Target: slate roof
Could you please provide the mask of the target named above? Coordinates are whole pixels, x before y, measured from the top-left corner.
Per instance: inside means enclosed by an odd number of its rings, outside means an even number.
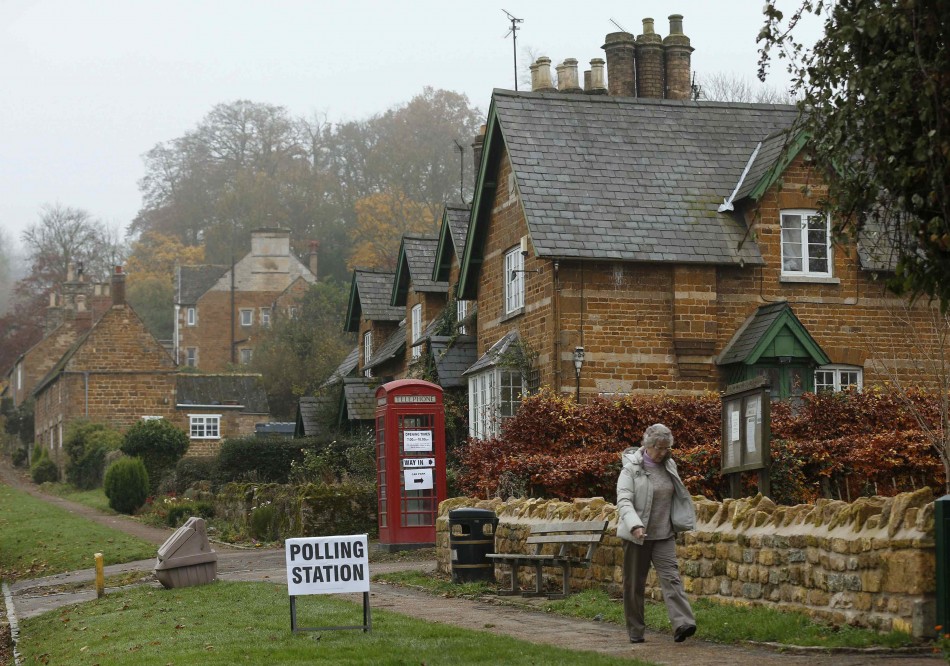
[[[369,363],[364,363],[364,369],[371,369],[394,359],[404,352],[406,344],[406,321],[403,319],[396,330],[390,335],[382,345],[373,352]]]
[[[357,331],[359,327],[359,319],[363,317],[375,321],[398,321],[405,316],[405,309],[390,305],[395,274],[367,269],[358,269],[354,271],[347,315],[346,326],[346,331]]]
[[[375,396],[376,382],[368,378],[344,378],[344,394],[348,420],[368,420],[372,421],[375,417]]]
[[[315,435],[317,430],[317,415],[321,405],[333,400],[328,396],[313,397],[311,396],[302,396],[298,401],[294,437],[306,437]]]
[[[496,364],[498,357],[502,355],[512,344],[520,339],[519,331],[513,330],[508,333],[491,346],[477,361],[461,374],[465,376],[479,372],[481,370],[492,367]]]
[[[435,363],[440,385],[444,387],[464,386],[466,382],[462,374],[476,361],[477,348],[476,340],[468,336],[458,336],[453,342],[451,337],[443,336],[433,336],[429,338],[431,352]]]
[[[744,224],[731,215],[717,213],[718,206],[731,194],[756,145],[775,132],[792,126],[799,112],[794,106],[664,100],[623,97],[573,95],[495,90],[490,115],[494,114],[509,154],[528,225],[532,245],[539,256],[713,264],[764,263],[754,242],[742,242],[747,233]]]
[[[470,216],[470,207],[456,207],[446,206],[446,218],[453,243],[454,250],[456,258],[460,263],[464,254],[466,238]]]
[[[825,353],[797,317],[787,300],[760,306],[739,328],[725,347],[717,360],[718,365],[749,362],[750,357],[764,337],[774,333],[773,328],[778,322],[779,328],[790,325],[800,342],[806,342],[814,348],[809,351],[820,365],[831,362]]]
[[[177,299],[175,303],[183,305],[194,305],[203,294],[209,289],[229,270],[229,266],[223,265],[195,265],[193,266],[180,266],[175,276],[175,291]]]
[[[453,260],[460,265],[463,259],[471,211],[471,207],[444,206],[432,271],[432,279],[438,281],[448,281]]]
[[[352,349],[341,363],[320,387],[323,388],[339,383],[345,377],[349,376],[358,366],[360,348],[358,345]]]
[[[261,376],[257,374],[218,374],[210,375],[188,374],[179,374],[176,378],[176,403],[180,409],[190,405],[214,405],[227,406],[231,404],[242,406],[241,413],[268,414],[269,408],[265,391],[261,382]]]
[[[752,150],[756,156],[738,189],[735,195],[735,200],[739,200],[748,196],[767,175],[774,165],[778,163],[783,154],[790,146],[793,136],[789,131],[782,130],[774,133],[765,139]]]
[[[446,293],[448,289],[448,282],[441,281],[437,282],[432,280],[432,275],[438,241],[438,237],[425,237],[403,236],[403,248],[409,269],[409,278],[412,283],[412,289],[417,292],[427,292]]]

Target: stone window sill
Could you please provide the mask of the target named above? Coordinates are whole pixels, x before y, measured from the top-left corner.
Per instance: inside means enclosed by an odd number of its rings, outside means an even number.
[[[524,314],[524,306],[512,311],[507,313],[500,318],[501,323],[505,322],[520,316]]]
[[[797,275],[782,275],[780,278],[780,283],[807,283],[822,284],[837,285],[841,283],[841,279],[834,277],[806,276]]]

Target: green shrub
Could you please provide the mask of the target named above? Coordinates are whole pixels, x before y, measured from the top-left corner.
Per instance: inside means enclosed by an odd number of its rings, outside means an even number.
[[[268,502],[260,506],[254,508],[251,513],[249,523],[249,534],[254,538],[263,541],[274,541],[279,537],[278,522],[278,513],[276,505]]]
[[[144,462],[138,457],[126,457],[118,460],[111,464],[105,474],[103,487],[111,508],[122,513],[132,514],[144,504],[149,492],[149,477]]]
[[[147,470],[150,481],[149,492],[155,494],[162,479],[188,450],[189,438],[185,432],[164,419],[153,419],[136,422],[125,434],[120,450],[127,455],[141,458]]]
[[[171,527],[178,527],[185,522],[186,519],[193,516],[201,517],[207,520],[214,517],[214,507],[211,502],[203,501],[189,501],[177,503],[169,509],[166,518],[166,523]]]
[[[86,490],[98,487],[102,482],[106,456],[110,451],[117,450],[122,442],[122,434],[104,424],[78,421],[69,426],[64,443],[64,449],[67,455],[66,472],[66,480],[77,488]]]
[[[211,456],[187,456],[177,461],[175,472],[176,481],[175,490],[178,494],[182,494],[198,481],[209,481],[215,478],[215,470],[218,458]]]
[[[39,454],[35,459],[31,467],[31,477],[34,483],[39,484],[46,482],[55,482],[59,480],[59,471],[57,465],[49,458],[46,449],[41,449]]]
[[[23,446],[17,446],[11,455],[11,460],[14,467],[24,467],[27,463],[29,455],[27,447]]]
[[[218,456],[214,479],[217,485],[234,481],[249,480],[263,482],[286,483],[293,463],[303,461],[303,451],[309,446],[306,440],[291,440],[276,437],[260,438],[252,436],[242,438],[228,439],[223,442]]]

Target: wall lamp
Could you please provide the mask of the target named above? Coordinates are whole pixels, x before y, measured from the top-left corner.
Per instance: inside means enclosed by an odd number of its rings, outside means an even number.
[[[576,378],[576,392],[575,397],[578,404],[580,403],[580,378],[581,372],[585,359],[585,351],[584,347],[577,346],[573,353],[573,360]]]

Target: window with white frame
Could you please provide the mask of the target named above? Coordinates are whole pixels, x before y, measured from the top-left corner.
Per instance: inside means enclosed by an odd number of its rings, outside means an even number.
[[[289,309],[290,318],[293,319],[297,319],[298,315],[298,307],[296,306],[291,306]]]
[[[247,348],[242,348],[240,351],[240,362],[245,365],[250,363],[252,358],[252,350]]]
[[[859,390],[863,389],[863,370],[860,366],[840,365],[829,365],[818,368],[815,372],[815,392],[828,391]]]
[[[812,210],[784,210],[781,214],[781,240],[782,274],[818,277],[830,277],[832,269],[829,217]]]
[[[189,414],[190,430],[190,439],[220,439],[220,414],[215,415],[205,414],[199,415]]]
[[[240,309],[240,325],[245,327],[253,325],[253,309]]]
[[[421,346],[416,346],[415,344],[421,336],[422,332],[422,308],[421,304],[416,304],[411,311],[411,327],[412,359],[418,359],[421,355]]]
[[[23,368],[22,363],[17,363],[16,368],[16,388],[20,391],[23,387],[23,371],[22,373]]]
[[[186,367],[197,367],[197,348],[193,347],[186,348]]]
[[[261,307],[260,310],[260,318],[261,326],[265,327],[269,327],[270,321],[271,309],[268,307]]]
[[[466,319],[468,315],[468,301],[462,300],[457,300],[457,319],[458,325],[457,329],[460,334],[464,335],[468,332],[465,324],[463,323]]]
[[[188,307],[186,310],[186,326],[196,326],[196,307]]]
[[[505,253],[505,270],[505,315],[516,311],[524,306],[524,274],[523,270],[524,258],[518,245]]]
[[[500,434],[500,427],[504,420],[515,415],[525,391],[524,381],[520,372],[494,367],[469,378],[469,433],[471,437],[484,439]]]
[[[363,351],[364,365],[370,362],[372,355],[372,331],[368,331],[364,333],[363,340]]]

